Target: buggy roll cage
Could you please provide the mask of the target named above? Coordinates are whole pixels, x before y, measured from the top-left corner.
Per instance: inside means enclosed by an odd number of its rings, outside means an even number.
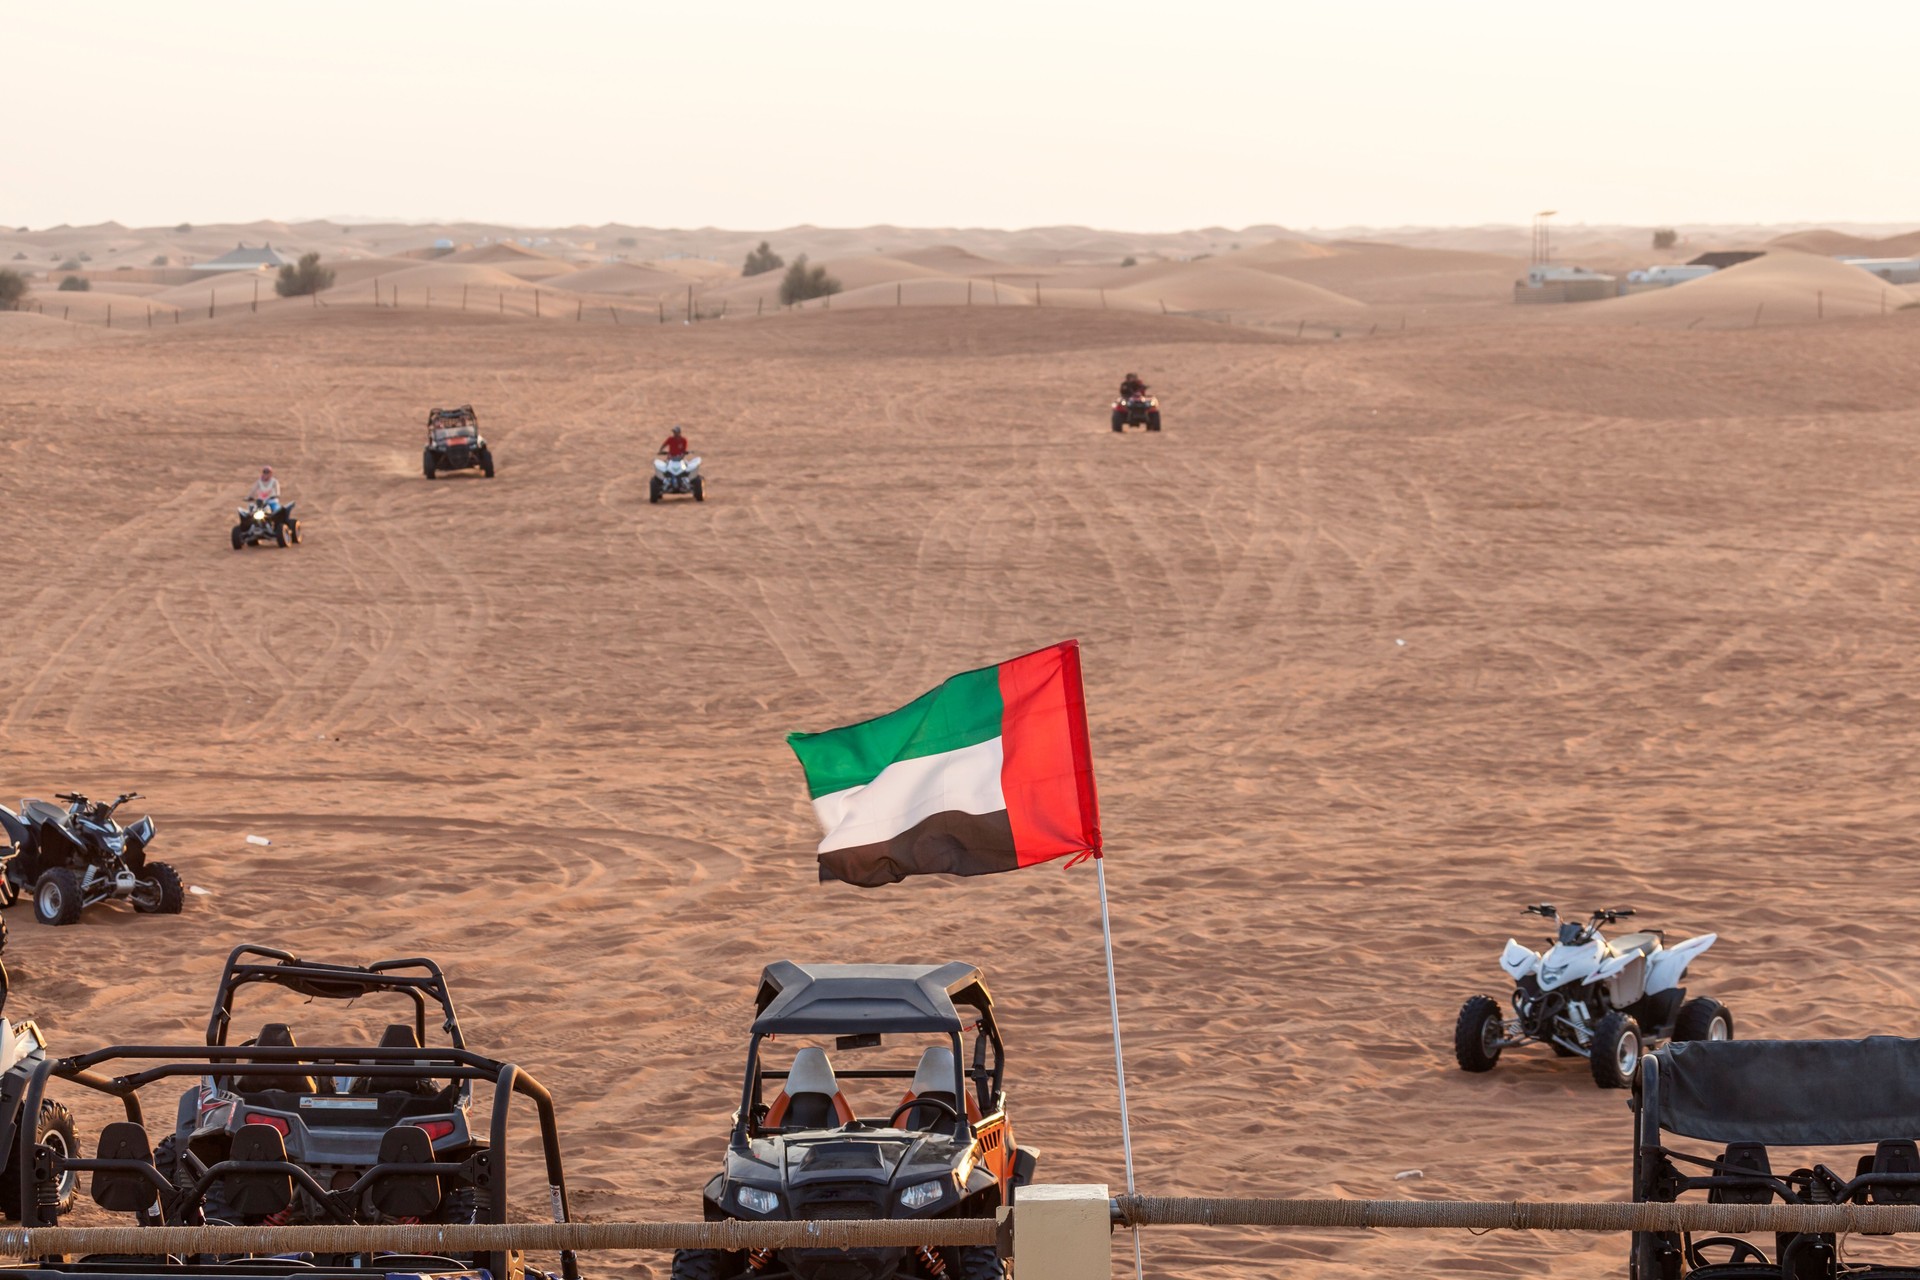
[[[1710,1203],[1920,1204],[1920,1040],[1881,1036],[1855,1041],[1730,1041],[1673,1043],[1643,1057],[1632,1088],[1636,1138],[1633,1156],[1633,1201],[1671,1203],[1688,1191],[1706,1191]],[[1735,1259],[1758,1250],[1726,1235],[1697,1241],[1679,1232],[1635,1232],[1632,1253],[1641,1280],[1659,1280],[1708,1265],[1696,1250],[1709,1244],[1736,1246]],[[1870,1145],[1850,1177],[1821,1164],[1775,1174],[1768,1148]],[[1777,1236],[1781,1275],[1804,1250],[1834,1255],[1834,1237],[1802,1232]],[[1726,1146],[1718,1158],[1674,1150],[1662,1138],[1665,1133]],[[1920,1274],[1910,1265],[1853,1267],[1862,1276]],[[1683,1173],[1682,1164],[1704,1172]]]
[[[208,1076],[211,1066],[232,1077],[284,1075],[288,1066],[311,1067],[333,1076],[376,1079],[433,1077],[459,1081],[488,1080],[495,1084],[488,1147],[462,1163],[436,1161],[374,1164],[349,1187],[336,1192],[321,1186],[308,1169],[286,1161],[224,1160],[200,1173],[183,1203],[197,1206],[214,1180],[229,1174],[260,1174],[292,1178],[322,1207],[337,1215],[339,1198],[352,1198],[386,1179],[427,1176],[466,1180],[483,1193],[485,1221],[504,1224],[508,1211],[508,1129],[514,1095],[529,1099],[535,1108],[556,1222],[571,1221],[551,1093],[524,1069],[459,1048],[328,1046],[311,1048],[246,1045],[181,1047],[128,1045],[38,1062],[26,1081],[21,1114],[38,1115],[48,1080],[54,1077],[121,1099],[128,1122],[145,1129],[139,1089],[162,1079]],[[66,1171],[121,1174],[144,1179],[154,1184],[156,1198],[177,1188],[149,1159],[56,1158],[36,1145],[32,1126],[20,1127],[13,1156],[32,1176],[21,1178],[20,1228],[55,1225],[41,1210],[39,1187],[52,1185]],[[487,1268],[493,1276],[510,1276],[505,1252],[485,1254]],[[579,1280],[578,1262],[572,1250],[560,1253],[564,1280]],[[123,1062],[158,1064],[113,1075],[95,1070],[103,1064]]]
[[[946,1035],[955,1066],[953,1097],[963,1103],[953,1122],[953,1135],[962,1142],[971,1140],[972,1130],[963,1102],[971,1082],[982,1117],[1003,1110],[1004,1048],[985,981],[976,966],[958,962],[941,965],[802,965],[785,960],[768,965],[761,975],[740,1107],[730,1137],[731,1148],[745,1150],[749,1137],[786,1131],[761,1127],[766,1110],[762,1086],[764,1079],[786,1080],[790,1072],[760,1067],[761,1041],[783,1035],[834,1037],[841,1048],[872,1047],[885,1033]],[[834,1070],[835,1079],[914,1079],[915,1068]],[[963,1033],[975,1031],[971,1066],[967,1065]],[[963,1021],[962,1010],[975,1021]]]
[[[226,1046],[235,995],[242,986],[262,982],[280,986],[315,999],[355,1000],[379,992],[401,992],[411,998],[414,1008],[415,1037],[423,1047],[427,1041],[427,1006],[430,1001],[442,1013],[442,1028],[457,1051],[467,1049],[443,971],[428,958],[389,959],[359,966],[304,961],[284,951],[256,944],[242,944],[230,953],[219,980],[205,1040],[209,1047]]]

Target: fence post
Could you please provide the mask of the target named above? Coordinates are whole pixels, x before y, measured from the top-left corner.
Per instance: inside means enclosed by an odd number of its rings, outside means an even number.
[[[657,297],[658,319],[658,323],[664,325],[664,302],[662,298]]]
[[[1042,305],[1041,298],[1041,287],[1037,279],[1034,286],[1035,298],[1035,303],[1036,307]]]
[[[757,299],[756,312],[756,317],[762,316],[764,308],[764,297]]]
[[[577,299],[576,306],[576,323],[581,322],[583,318],[584,299]]]
[[[504,290],[497,290],[497,300],[498,310],[500,314],[504,314]]]
[[[1104,288],[1100,288],[1099,292],[1101,304],[1103,310],[1108,309],[1107,299]]]
[[[211,287],[209,290],[209,310],[208,314],[210,319],[214,317],[215,311],[215,302],[214,291]]]
[[[152,313],[150,304],[148,304],[146,308],[146,318],[147,326],[150,330],[152,327]]]
[[[694,318],[693,313],[693,287],[690,283],[687,287],[686,314],[686,322],[690,324]]]
[[[1110,1198],[1106,1184],[1034,1185],[1022,1188],[1012,1211],[1015,1259],[1021,1273],[1051,1280],[1112,1280],[1112,1263]]]
[[[468,285],[463,284],[462,291],[462,296],[461,309],[464,313],[467,309]]]
[[[541,305],[540,292],[537,287],[534,291],[535,299],[535,318],[541,318]]]
[[[609,303],[609,312],[616,327],[620,324],[617,310],[613,304]]]
[[[901,307],[903,299],[903,282],[896,281],[896,308]]]
[[[968,278],[966,288],[966,304],[969,308],[972,304],[972,279]]]
[[[107,307],[106,318],[106,327],[111,330],[112,324],[112,305],[110,302]]]
[[[259,297],[259,277],[256,275],[253,281],[253,297],[250,309],[252,312],[257,313],[257,309]]]
[[[376,275],[372,281],[373,297],[374,304],[377,309],[380,305],[379,280],[380,278]]]

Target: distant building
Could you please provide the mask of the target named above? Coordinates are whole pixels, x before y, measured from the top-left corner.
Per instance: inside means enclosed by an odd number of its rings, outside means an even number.
[[[1515,283],[1514,302],[1526,304],[1592,301],[1614,296],[1618,289],[1616,278],[1584,267],[1537,263],[1529,268],[1526,279]]]
[[[1629,272],[1627,282],[1628,288],[1645,287],[1669,287],[1714,274],[1718,268],[1706,265],[1678,265],[1664,264]]]
[[[1764,256],[1764,251],[1752,251],[1730,250],[1728,251],[1712,251],[1700,254],[1685,265],[1689,266],[1710,267],[1716,269],[1723,269]]]
[[[268,244],[254,249],[241,242],[235,249],[214,259],[195,264],[195,270],[201,272],[219,272],[271,270],[295,263],[295,259],[274,249]]]
[[[1920,282],[1920,259],[1869,258],[1848,256],[1841,256],[1838,260],[1867,271],[1889,283],[1904,284]]]

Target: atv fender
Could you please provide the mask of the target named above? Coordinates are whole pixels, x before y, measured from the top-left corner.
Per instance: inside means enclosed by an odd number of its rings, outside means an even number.
[[[1015,1156],[1012,1184],[1015,1188],[1023,1187],[1031,1184],[1036,1173],[1037,1165],[1041,1152],[1036,1148],[1021,1146]]]
[[[1614,977],[1622,973],[1635,961],[1641,958],[1641,953],[1637,952],[1630,953],[1613,957],[1605,961],[1583,980],[1583,985],[1591,985]]]
[[[1679,986],[1691,961],[1708,949],[1717,939],[1717,934],[1707,933],[1687,940],[1672,947],[1657,952],[1649,958],[1646,985],[1647,993],[1656,993]]]
[[[1540,963],[1540,955],[1510,938],[1507,942],[1500,960],[1501,967],[1509,976],[1516,981],[1535,971]]]
[[[23,820],[15,812],[0,804],[0,832],[4,832],[7,842],[17,850],[25,846],[28,836],[28,830]]]

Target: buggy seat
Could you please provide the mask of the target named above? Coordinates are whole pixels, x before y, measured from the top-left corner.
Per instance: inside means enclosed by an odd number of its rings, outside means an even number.
[[[850,1104],[842,1094],[825,1050],[815,1047],[798,1049],[784,1086],[770,1105],[765,1124],[770,1128],[789,1126],[806,1129],[819,1129],[842,1126],[852,1123],[855,1117]]]
[[[301,1074],[273,1075],[254,1075],[236,1076],[236,1086],[240,1093],[279,1092],[302,1094],[314,1094],[318,1092],[318,1085],[312,1076]],[[297,1048],[297,1043],[289,1025],[282,1023],[267,1023],[252,1043],[260,1047]]]
[[[922,1055],[909,1089],[902,1100],[902,1107],[923,1099],[943,1103],[964,1114],[969,1121],[977,1124],[981,1118],[977,1102],[970,1090],[964,1096],[964,1109],[953,1093],[955,1066],[953,1054],[949,1047],[929,1046]],[[921,1129],[935,1129],[951,1124],[951,1116],[931,1106],[918,1108],[905,1114],[906,1127]]]

